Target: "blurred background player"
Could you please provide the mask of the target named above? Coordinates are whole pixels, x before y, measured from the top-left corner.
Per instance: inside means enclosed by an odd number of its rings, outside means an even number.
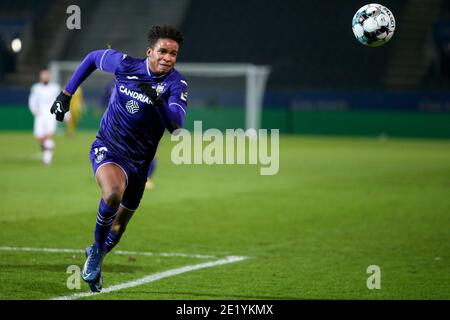
[[[42,152],[42,160],[44,164],[48,165],[52,162],[53,154],[53,150],[55,145],[53,137],[57,126],[54,116],[49,112],[49,108],[61,90],[58,85],[50,82],[50,76],[48,70],[44,69],[39,72],[39,78],[40,82],[33,85],[28,100],[29,108],[34,117],[34,128],[33,132],[35,137],[38,139]]]
[[[83,92],[81,87],[79,87],[74,94],[70,102],[70,110],[65,116],[64,120],[66,123],[66,131],[68,136],[73,136],[75,132],[83,111],[85,103],[84,102]]]
[[[96,118],[100,118],[103,114],[108,105],[114,89],[115,87],[115,81],[111,79],[106,85],[103,91],[103,93],[101,97],[101,101],[100,105],[96,107],[94,111]]]
[[[157,160],[156,155],[152,161],[151,160],[147,174],[147,180],[145,186],[148,190],[154,189],[155,185],[154,184],[153,178],[154,172],[156,168],[157,164]]]

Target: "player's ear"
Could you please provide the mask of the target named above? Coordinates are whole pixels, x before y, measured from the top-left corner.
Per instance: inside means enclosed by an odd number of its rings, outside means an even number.
[[[154,50],[150,47],[148,47],[146,51],[146,54],[148,58],[152,53],[153,51]]]

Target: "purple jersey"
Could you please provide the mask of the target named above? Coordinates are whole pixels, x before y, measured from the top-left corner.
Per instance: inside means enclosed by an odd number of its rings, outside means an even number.
[[[184,77],[173,68],[169,73],[161,75],[152,74],[148,65],[148,58],[136,59],[114,50],[110,49],[94,51],[89,54],[77,69],[66,87],[66,91],[72,94],[85,78],[97,68],[114,74],[116,79],[108,105],[100,124],[100,128],[96,138],[111,151],[124,158],[133,170],[146,169],[153,158],[160,140],[166,127],[164,119],[169,119],[182,128],[187,106],[187,83]],[[137,87],[143,82],[149,83],[158,93],[162,102],[162,108],[153,107],[151,100]]]

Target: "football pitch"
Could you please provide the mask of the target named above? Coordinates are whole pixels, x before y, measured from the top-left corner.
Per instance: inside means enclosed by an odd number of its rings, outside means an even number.
[[[147,190],[119,245],[105,259],[103,267],[104,293],[91,296],[87,284],[82,281],[80,290],[67,288],[69,266],[83,267],[84,259],[83,249],[91,243],[100,193],[92,174],[88,154],[95,132],[78,132],[73,138],[57,135],[54,163],[48,168],[39,161],[39,149],[30,132],[2,132],[0,136],[0,299],[221,299],[450,299],[450,140],[353,138],[345,137],[280,136],[280,169],[276,176],[260,176],[258,165],[174,165],[169,158],[173,144],[165,135],[158,151],[158,166],[155,173],[155,189]],[[379,289],[368,289],[371,275],[368,266],[379,266]]]

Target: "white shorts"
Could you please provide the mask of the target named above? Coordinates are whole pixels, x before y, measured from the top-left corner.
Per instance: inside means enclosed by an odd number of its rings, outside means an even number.
[[[45,136],[50,134],[52,135],[55,133],[57,125],[56,119],[53,117],[42,116],[38,116],[36,117],[35,118],[34,125],[34,129],[33,133],[35,137],[39,139]]]

